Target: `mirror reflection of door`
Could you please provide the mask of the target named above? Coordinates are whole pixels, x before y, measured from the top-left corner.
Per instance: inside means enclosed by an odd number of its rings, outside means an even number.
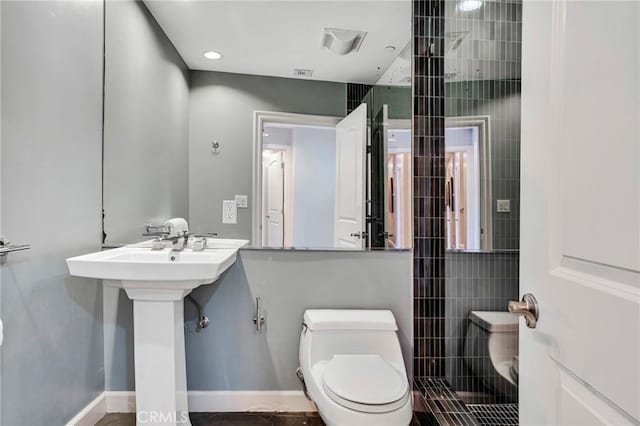
[[[460,117],[449,120],[445,133],[445,163],[446,249],[451,250],[490,250],[492,246],[492,222],[491,175],[488,121],[488,117]]]
[[[358,249],[368,247],[410,248],[412,243],[411,232],[412,213],[411,146],[411,119],[388,120],[386,103],[382,105],[372,133],[371,155],[367,156],[367,122],[368,104],[363,103],[344,118],[275,112],[256,112],[256,137],[258,152],[262,151],[260,181],[255,183],[260,190],[256,195],[258,209],[254,217],[260,217],[258,239],[264,247],[333,248]],[[368,187],[371,209],[367,212],[366,193]],[[367,216],[379,218],[367,224]],[[365,171],[367,157],[371,168]]]
[[[364,198],[365,190],[364,161],[366,150],[366,134],[367,104],[362,104],[336,125],[336,181],[334,245],[341,248],[365,248],[365,207]]]
[[[412,144],[410,120],[388,120],[387,132],[387,154],[386,158],[387,174],[387,189],[386,193],[387,203],[387,212],[386,229],[388,233],[387,246],[393,248],[410,248],[412,244],[412,202],[411,198],[412,178],[411,150]]]
[[[359,115],[343,118],[269,112],[269,119],[261,123],[262,155],[262,201],[260,214],[262,218],[261,229],[261,239],[263,247],[335,248],[335,233],[340,221],[347,219],[345,212],[349,203],[363,204],[362,177],[358,183],[358,164],[354,155],[365,148],[359,142],[359,136],[365,131],[352,126],[358,121],[353,119]],[[350,235],[356,231],[339,228],[347,233],[345,238],[351,239],[356,249],[361,247],[360,238]],[[359,231],[364,218],[355,218]],[[343,217],[336,216],[337,211],[343,211]],[[339,163],[343,169],[338,173]],[[340,205],[345,199],[347,204]]]
[[[283,247],[284,243],[284,171],[285,167],[283,150],[268,149],[263,151],[263,166],[264,180],[263,203],[264,207],[263,230],[263,245],[267,247]]]

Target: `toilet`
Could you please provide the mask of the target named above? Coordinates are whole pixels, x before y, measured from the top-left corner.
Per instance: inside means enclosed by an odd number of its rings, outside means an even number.
[[[470,320],[465,340],[464,355],[465,364],[470,368],[474,376],[480,379],[485,386],[494,392],[509,399],[514,399],[517,395],[518,371],[518,317],[508,312],[480,311],[472,311],[469,316]]]
[[[408,380],[397,333],[398,328],[393,314],[387,310],[322,310],[305,310],[299,348],[300,369],[299,374],[304,383],[307,396],[314,401],[323,420],[328,426],[393,426],[408,425],[412,418],[411,386]]]

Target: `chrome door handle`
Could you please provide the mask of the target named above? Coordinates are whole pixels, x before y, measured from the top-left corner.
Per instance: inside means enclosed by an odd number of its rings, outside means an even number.
[[[525,293],[520,302],[516,301],[509,301],[508,308],[509,312],[516,315],[524,317],[528,328],[536,328],[538,317],[539,319],[539,310],[536,298],[531,293]]]

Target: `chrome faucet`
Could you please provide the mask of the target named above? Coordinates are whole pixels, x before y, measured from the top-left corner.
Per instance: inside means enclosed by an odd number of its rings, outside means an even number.
[[[162,225],[152,225],[146,224],[146,231],[142,236],[151,236],[155,237],[152,241],[152,250],[161,250],[165,248],[170,248],[174,251],[182,251],[185,247],[186,249],[189,238],[193,238],[193,251],[202,251],[207,248],[207,238],[218,237],[218,233],[196,234],[191,235],[187,232],[183,232],[172,236],[168,226]],[[169,247],[168,243],[172,243]]]
[[[177,235],[160,235],[155,238],[152,242],[152,250],[160,250],[165,248],[168,246],[164,243],[170,242],[172,251],[181,251],[185,248],[187,241],[189,237],[188,233],[184,232]]]
[[[193,239],[194,237],[192,250],[195,251],[202,251],[207,248],[207,238],[216,237],[219,235],[216,233],[208,233],[206,234],[198,234],[192,235]]]
[[[153,236],[155,237],[152,242],[152,250],[160,250],[169,247],[174,251],[181,251],[185,248],[189,236],[187,232],[183,232],[175,235],[171,235],[169,227],[165,225],[152,225],[146,224],[146,231],[142,236]],[[166,245],[170,241],[171,246]]]

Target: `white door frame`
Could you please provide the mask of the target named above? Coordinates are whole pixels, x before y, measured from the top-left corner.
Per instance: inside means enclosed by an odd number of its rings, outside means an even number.
[[[254,111],[253,161],[252,198],[252,237],[251,244],[255,246],[262,246],[262,233],[261,229],[262,221],[261,217],[262,207],[262,174],[263,128],[266,123],[289,124],[298,126],[321,127],[334,128],[342,119],[342,117],[303,114],[279,112],[267,111]]]
[[[473,116],[447,117],[445,120],[445,128],[474,127],[478,129],[478,143],[480,151],[479,155],[480,171],[480,226],[483,231],[480,235],[480,250],[493,250],[493,213],[491,157],[491,147],[490,116],[484,115]]]

